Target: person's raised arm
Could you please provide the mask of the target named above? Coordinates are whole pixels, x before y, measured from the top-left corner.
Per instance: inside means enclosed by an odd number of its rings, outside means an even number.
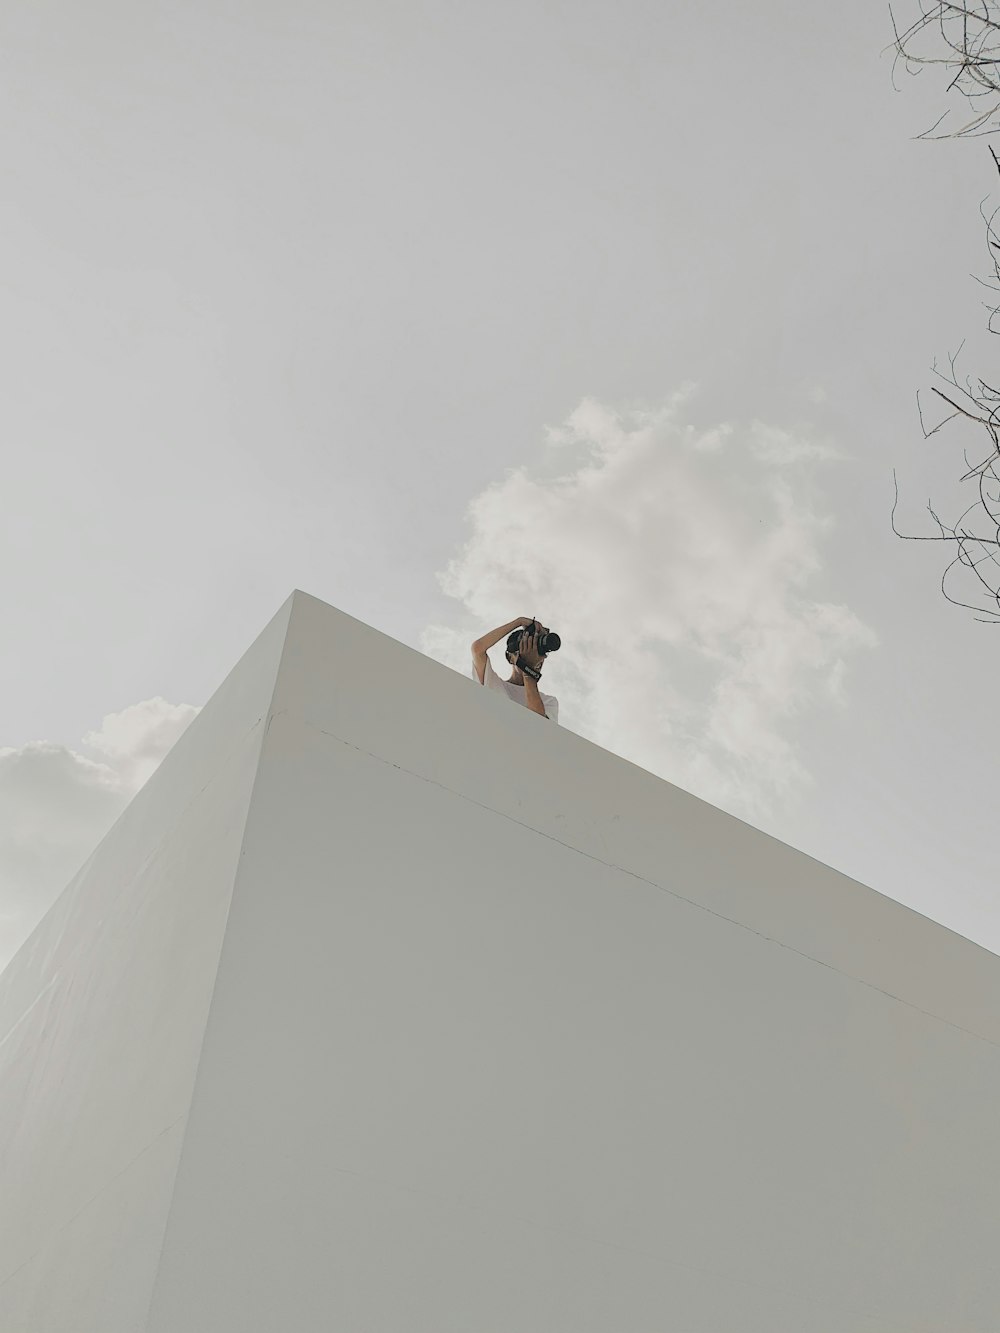
[[[532,622],[528,619],[522,617],[499,627],[475,641],[472,645],[473,650],[484,652],[503,639],[505,640],[513,631],[519,628],[525,628]]]

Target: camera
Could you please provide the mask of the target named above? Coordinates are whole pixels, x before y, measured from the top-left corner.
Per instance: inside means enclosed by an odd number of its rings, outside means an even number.
[[[536,645],[539,652],[543,657],[559,649],[561,645],[561,640],[559,635],[553,632],[542,632],[536,639]],[[517,657],[522,636],[529,633],[532,627],[537,627],[537,622],[533,621],[531,627],[521,628],[512,632],[507,640],[507,654]]]

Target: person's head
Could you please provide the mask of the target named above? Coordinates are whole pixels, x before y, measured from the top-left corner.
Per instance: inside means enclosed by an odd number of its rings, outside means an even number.
[[[520,686],[524,686],[524,674],[515,664],[518,656],[521,637],[530,631],[523,628],[513,632],[508,638],[506,653],[506,657],[513,670],[508,682]],[[546,627],[538,625],[538,634],[550,632]]]

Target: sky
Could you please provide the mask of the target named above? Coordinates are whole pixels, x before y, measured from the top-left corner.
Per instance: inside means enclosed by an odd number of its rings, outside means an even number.
[[[915,397],[935,425],[934,374],[966,339],[959,370],[992,378],[982,279],[992,274],[980,204],[1000,203],[1000,181],[984,140],[918,142],[942,112],[970,119],[945,70],[892,74],[890,10],[851,0],[835,7],[723,0],[711,10],[642,2],[445,3],[441,0],[205,0],[147,4],[7,0],[0,13],[0,250],[4,517],[0,571],[8,650],[0,656],[0,968],[5,963],[291,590],[301,588],[467,677],[470,641],[519,616],[535,616],[563,639],[542,680],[560,702],[560,724],[998,953],[1000,946],[990,807],[997,741],[993,694],[1000,630],[947,602],[939,583],[955,548],[892,535],[895,468],[900,531],[934,535],[927,502],[949,523],[970,503],[962,449],[982,458],[985,435],[956,423],[924,441]],[[953,570],[948,590],[970,601],[972,576]],[[900,29],[919,15],[894,3]]]

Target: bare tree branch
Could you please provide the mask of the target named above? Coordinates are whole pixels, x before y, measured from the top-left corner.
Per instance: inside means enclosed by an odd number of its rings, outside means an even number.
[[[943,113],[930,129],[914,138],[928,139],[976,137],[995,132],[1000,125],[980,130],[1000,109],[1000,14],[993,0],[980,0],[980,4],[954,3],[949,0],[920,0],[921,16],[900,35],[890,3],[889,8],[895,40],[882,50],[895,49],[892,71],[893,86],[896,91],[895,72],[899,61],[903,59],[908,73],[915,77],[924,65],[942,65],[958,69],[944,91],[957,89],[971,102],[975,99],[990,98],[993,104],[955,132],[936,135],[932,132],[950,112]],[[933,56],[916,54],[912,42],[935,24],[936,20],[941,42],[950,54]]]
[[[932,371],[958,392],[954,395],[931,385],[932,391],[954,410],[928,431],[917,392],[917,410],[925,440],[959,416],[985,430],[991,445],[979,463],[970,463],[967,449],[962,452],[967,467],[959,483],[975,480],[977,496],[952,528],[943,523],[928,500],[927,507],[940,535],[916,536],[899,532],[894,521],[899,494],[894,468],[895,497],[890,521],[895,535],[908,540],[955,542],[958,552],[942,574],[942,592],[954,605],[980,612],[983,608],[951,597],[945,585],[948,573],[959,563],[969,569],[988,598],[987,618],[976,616],[983,623],[1000,623],[1000,492],[1000,476],[996,469],[1000,456],[1000,391],[979,376],[975,390],[967,376],[963,389],[956,376],[956,363],[966,340],[949,359],[950,377],[943,376],[934,362]],[[941,64],[956,70],[945,91],[956,89],[971,101],[993,94],[993,105],[953,133],[935,135],[928,131],[916,138],[980,137],[1000,130],[1000,123],[981,130],[1000,110],[1000,0],[919,0],[922,15],[901,35],[890,7],[896,53],[892,74],[901,58],[911,75],[921,72],[910,65]],[[997,282],[989,284],[970,274],[979,283],[1000,294],[1000,240],[992,227],[998,208],[987,217],[983,211],[984,198],[979,208],[987,229],[987,248]],[[936,22],[946,55],[915,55],[911,43]],[[989,333],[1000,333],[992,324],[1000,306],[983,303],[991,312],[986,326]],[[980,527],[962,524],[975,510]],[[1000,174],[1000,158],[989,144],[994,164]],[[989,583],[980,566],[994,577]],[[943,116],[930,129],[937,129]],[[964,397],[971,407],[957,400]]]

